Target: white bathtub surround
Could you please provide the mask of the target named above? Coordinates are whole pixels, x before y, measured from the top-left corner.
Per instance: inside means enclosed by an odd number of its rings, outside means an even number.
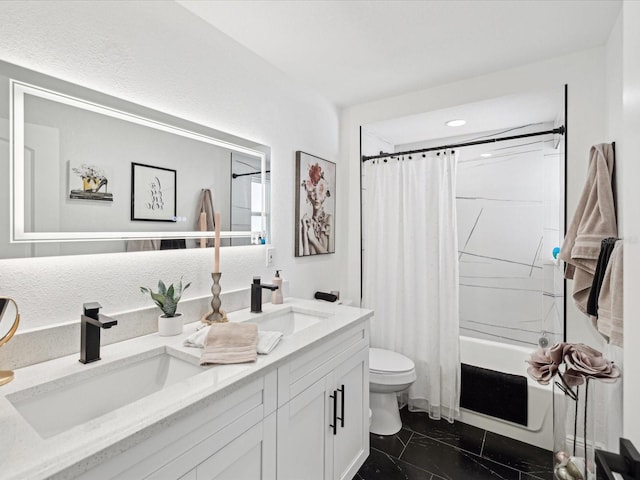
[[[408,393],[409,409],[428,412],[431,418],[453,421],[459,410],[460,379],[458,297],[458,269],[455,194],[457,155],[448,152],[423,158],[382,161],[369,161],[364,164],[363,235],[365,240],[363,264],[363,305],[376,311],[371,326],[372,345],[401,353],[414,362],[417,378]]]
[[[302,328],[285,337],[270,354],[259,356],[256,363],[207,367],[197,367],[200,350],[183,346],[184,340],[195,331],[196,324],[187,325],[182,335],[167,338],[154,334],[102,347],[102,360],[88,365],[79,364],[75,354],[17,370],[16,380],[2,389],[0,400],[0,447],[4,453],[1,467],[3,479],[117,478],[145,479],[152,471],[156,478],[180,478],[174,470],[191,468],[183,463],[203,455],[202,449],[216,450],[217,442],[222,442],[223,448],[217,452],[227,453],[223,446],[234,438],[224,436],[231,426],[239,424],[241,436],[260,428],[272,435],[261,437],[268,459],[270,472],[275,472],[276,456],[275,445],[286,441],[308,449],[309,436],[303,441],[296,438],[295,418],[287,416],[298,398],[322,383],[313,376],[317,373],[350,385],[344,389],[347,395],[345,428],[339,428],[338,435],[327,440],[339,450],[347,436],[352,443],[353,427],[363,430],[356,453],[359,459],[354,464],[357,471],[368,451],[367,410],[362,407],[368,403],[366,370],[368,346],[367,320],[371,313],[367,310],[308,300],[287,299],[283,305],[265,304],[263,315],[252,314],[246,309],[229,314],[229,321],[267,321],[271,326],[289,312],[319,316],[316,322],[298,324]],[[145,396],[140,396],[75,423],[66,422],[54,431],[33,427],[18,411],[16,405],[28,416],[24,402],[40,396],[64,391],[94,377],[101,378],[141,360],[151,360],[159,355],[179,365],[181,370],[200,369],[196,373],[190,372]],[[214,456],[197,461],[199,470],[219,466],[230,460],[228,455]],[[226,406],[238,415],[232,418],[216,417],[220,411],[216,406]],[[233,402],[239,392],[248,392],[247,401]],[[195,436],[203,441],[196,446],[184,441]],[[127,395],[129,391],[114,389],[118,396]],[[288,424],[281,423],[280,418],[286,411]],[[344,459],[342,455],[333,462],[336,467]],[[350,473],[350,464],[338,466]],[[325,432],[325,423],[320,419],[320,431]],[[151,446],[160,448],[160,453],[147,449]],[[359,389],[362,396],[357,400],[354,393]],[[187,435],[180,429],[191,426]],[[328,392],[322,391],[321,398],[328,398]],[[39,419],[52,416],[51,410]],[[344,370],[341,360],[350,367]],[[313,380],[313,388],[305,384]],[[215,437],[217,431],[223,438]]]
[[[563,266],[553,262],[552,249],[560,245],[564,214],[564,157],[560,150],[554,148],[552,137],[539,137],[535,144],[528,139],[500,142],[495,156],[484,158],[477,155],[484,150],[479,146],[461,149],[457,183],[457,212],[460,254],[460,321],[461,335],[507,343],[533,348],[537,344],[542,332],[546,332],[551,344],[562,340],[563,326]],[[541,123],[519,128],[509,133],[513,135],[543,131],[553,128],[553,123]],[[544,94],[547,102],[563,106],[559,88]]]

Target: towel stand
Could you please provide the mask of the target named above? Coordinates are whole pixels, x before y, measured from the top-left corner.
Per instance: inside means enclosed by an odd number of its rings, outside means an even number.
[[[600,480],[615,480],[614,472],[624,475],[625,480],[640,480],[640,453],[629,439],[620,438],[619,443],[620,454],[605,451],[596,449],[595,453],[597,469],[597,478]]]

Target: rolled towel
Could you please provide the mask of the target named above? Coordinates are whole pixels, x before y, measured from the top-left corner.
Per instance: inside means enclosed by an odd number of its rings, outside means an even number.
[[[257,346],[258,334],[257,325],[252,323],[238,323],[226,322],[211,325],[205,338],[204,345],[204,349],[200,359],[200,365],[211,364],[230,364],[252,362],[257,361]]]
[[[276,331],[258,331],[258,336],[257,353],[265,355],[270,353],[277,345],[283,337],[283,333]],[[205,339],[209,331],[209,326],[202,324],[202,326],[192,334],[184,340],[183,345],[189,347],[204,348]]]
[[[283,333],[275,331],[259,331],[258,335],[257,354],[269,354],[277,345],[283,337]]]

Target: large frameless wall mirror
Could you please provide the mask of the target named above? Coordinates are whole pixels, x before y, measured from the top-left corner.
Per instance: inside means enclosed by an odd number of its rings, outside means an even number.
[[[270,149],[266,146],[0,61],[0,87],[4,93],[0,102],[0,167],[6,183],[0,202],[2,231],[9,232],[0,241],[3,258],[131,251],[210,246],[214,228],[203,211],[221,212],[223,245],[247,245],[259,235],[269,238],[269,175]]]
[[[565,136],[554,134],[537,135],[565,124],[565,88],[559,88],[516,94],[363,126],[362,133],[363,155],[372,156],[383,152],[403,152],[439,146],[491,140],[491,142],[455,149],[458,154],[456,198],[458,241],[460,335],[526,347],[562,341],[565,333],[564,282],[562,267],[555,258],[565,230]],[[446,121],[464,118],[466,125],[454,129],[446,125]],[[492,138],[519,137],[511,140],[494,142]],[[365,221],[367,209],[363,206]]]

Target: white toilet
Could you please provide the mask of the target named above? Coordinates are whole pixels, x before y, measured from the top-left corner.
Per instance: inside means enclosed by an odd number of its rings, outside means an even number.
[[[379,435],[392,435],[400,431],[402,425],[399,412],[396,394],[408,388],[416,379],[415,365],[412,360],[396,352],[371,347],[369,351],[370,393],[370,407],[372,411],[372,417],[370,425],[370,432]]]

